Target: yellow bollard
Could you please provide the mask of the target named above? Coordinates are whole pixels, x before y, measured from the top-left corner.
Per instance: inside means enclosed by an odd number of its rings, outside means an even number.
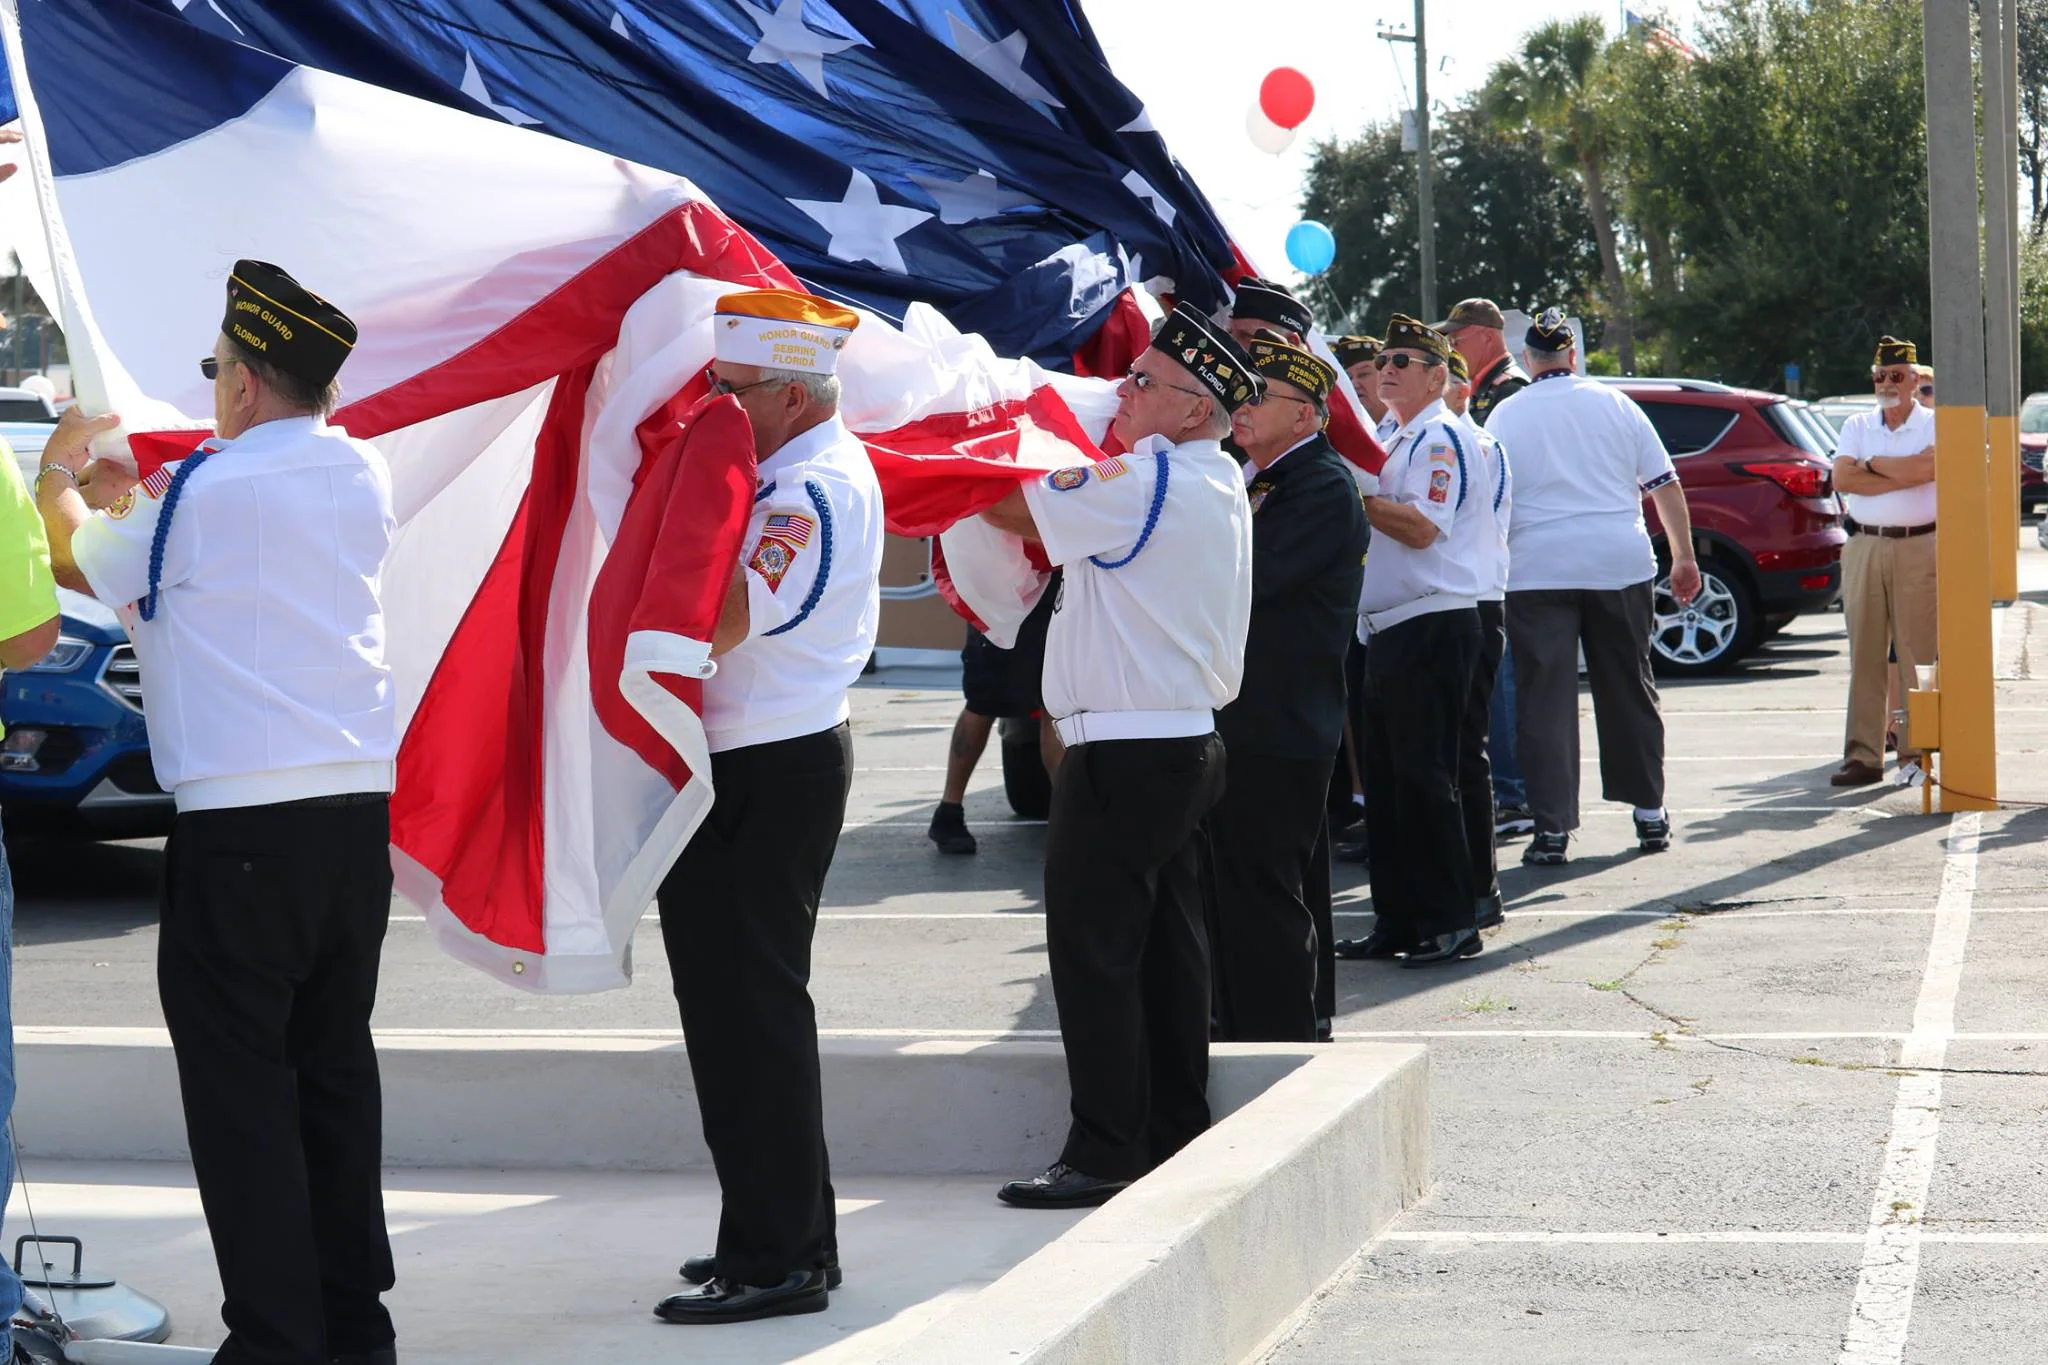
[[[1938,404],[1936,411],[1937,575],[1939,688],[1940,810],[1995,810],[1997,790],[1996,739],[1990,609],[1992,555],[1985,535],[1969,530],[1987,526],[1989,494],[1986,472],[1986,421],[1984,407]]]
[[[1990,599],[2010,603],[2018,598],[2018,557],[2020,524],[2019,486],[2020,454],[2019,429],[2017,416],[1992,416],[1988,418],[1991,573]]]

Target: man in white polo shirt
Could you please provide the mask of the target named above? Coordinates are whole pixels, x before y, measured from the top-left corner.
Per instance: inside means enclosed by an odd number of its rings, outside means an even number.
[[[705,1136],[720,1180],[722,1207],[714,1252],[689,1258],[680,1274],[698,1287],[661,1300],[656,1315],[675,1324],[725,1323],[824,1310],[840,1274],[824,1128],[815,1011],[808,989],[815,916],[843,822],[852,771],[848,692],[872,652],[878,623],[883,524],[880,490],[865,447],[838,416],[837,357],[860,318],[844,306],[790,290],[753,290],[725,296],[715,305],[713,393],[732,396],[749,418],[755,441],[758,487],[753,515],[712,646],[719,670],[704,683],[704,715],[715,803],[659,888],[657,901]]]
[[[998,1198],[1020,1207],[1072,1208],[1102,1203],[1206,1130],[1211,975],[1199,881],[1197,829],[1223,789],[1225,756],[1213,714],[1239,694],[1252,599],[1252,518],[1242,475],[1221,447],[1233,411],[1264,388],[1245,353],[1213,322],[1183,304],[1163,322],[1121,386],[1113,430],[1130,453],[1028,481],[983,515],[996,527],[1036,541],[1065,574],[1047,639],[1043,698],[1068,749],[1054,783],[1045,872],[1048,953],[1072,1093],[1070,1131],[1060,1158],[1040,1175],[1003,1185]]]
[[[1916,344],[1886,336],[1879,340],[1872,373],[1878,408],[1852,416],[1842,429],[1832,475],[1846,507],[1850,536],[1843,552],[1843,610],[1850,643],[1850,684],[1843,762],[1829,779],[1834,786],[1868,785],[1882,779],[1887,700],[1894,648],[1900,677],[1910,686],[1916,665],[1934,662],[1936,642],[1936,502],[1934,459],[1935,414],[1915,400],[1919,381]],[[1898,736],[1899,771],[1909,782],[1920,767],[1908,733]]]
[[[156,775],[178,806],[168,846],[157,964],[162,1007],[176,1054],[192,1159],[222,1284],[228,1337],[212,1358],[221,1365],[393,1365],[393,1324],[379,1297],[395,1282],[381,1199],[381,1093],[370,1024],[393,881],[387,844],[397,733],[380,598],[381,568],[395,528],[389,474],[377,449],[325,424],[357,329],[345,315],[273,265],[242,259],[230,273],[222,332],[201,370],[214,381],[215,437],[93,514],[115,471],[87,461],[87,440],[115,423],[111,415],[59,428],[45,449],[36,487],[59,583],[139,612],[134,626]]]
[[[1493,410],[1487,426],[1514,464],[1514,504],[1508,539],[1507,626],[1517,693],[1517,750],[1536,827],[1524,864],[1561,865],[1579,818],[1578,658],[1583,649],[1598,734],[1603,797],[1631,805],[1639,850],[1653,853],[1668,848],[1672,830],[1664,802],[1664,731],[1650,660],[1652,594],[1658,563],[1640,504],[1647,493],[1667,534],[1672,592],[1681,603],[1696,595],[1700,582],[1685,496],[1670,457],[1643,410],[1618,389],[1575,374],[1576,336],[1559,309],[1546,309],[1524,336],[1524,359],[1532,381]]]

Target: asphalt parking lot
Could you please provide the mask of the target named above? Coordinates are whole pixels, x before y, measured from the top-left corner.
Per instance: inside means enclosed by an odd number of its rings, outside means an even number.
[[[1667,687],[1669,794],[1679,838],[1668,854],[1637,855],[1625,807],[1592,805],[1567,867],[1525,871],[1505,849],[1509,920],[1476,959],[1426,972],[1367,962],[1341,965],[1339,1035],[1426,1040],[1432,1051],[1436,1181],[1430,1196],[1334,1281],[1272,1349],[1286,1365],[1363,1361],[2036,1361],[2048,1329],[2048,1041],[2039,940],[2048,924],[2048,808],[1922,818],[1914,791],[1831,789],[1847,685],[1840,616],[1804,617],[1732,676]],[[864,683],[855,696],[857,780],[818,933],[814,988],[825,1030],[900,1036],[1051,1036],[1057,1026],[1046,972],[1039,868],[1044,826],[1009,817],[991,752],[967,804],[980,855],[942,859],[923,838],[959,696],[944,672],[899,671]],[[154,897],[161,851],[141,844],[18,846],[15,1017],[19,1024],[156,1025]],[[489,1030],[674,1029],[676,1019],[655,924],[642,926],[631,990],[545,1000],[509,991],[438,953],[412,908],[398,905],[385,955],[380,1027]],[[2025,600],[2002,614],[1999,709],[2003,795],[2048,803],[2048,608]],[[1340,933],[1369,926],[1369,897],[1359,869],[1339,867]],[[2048,556],[2026,537],[2022,585],[2048,590]]]

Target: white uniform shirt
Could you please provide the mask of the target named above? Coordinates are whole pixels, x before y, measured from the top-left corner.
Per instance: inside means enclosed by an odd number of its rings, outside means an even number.
[[[758,467],[761,484],[744,541],[749,611],[749,637],[717,660],[718,670],[704,686],[704,721],[712,753],[817,733],[849,719],[848,688],[858,679],[873,650],[879,621],[879,583],[884,531],[880,489],[865,447],[836,416],[789,441]]]
[[[1512,510],[1512,472],[1503,447],[1487,430],[1471,420],[1468,413],[1460,418],[1474,440],[1482,473],[1482,490],[1486,494],[1482,509],[1487,515],[1487,533],[1483,540],[1488,557],[1487,586],[1481,594],[1482,601],[1503,601],[1509,572],[1508,536]]]
[[[1375,531],[1366,559],[1361,590],[1360,638],[1420,615],[1475,606],[1493,576],[1494,555],[1486,543],[1492,527],[1490,514],[1480,511],[1491,493],[1477,462],[1477,447],[1464,423],[1436,400],[1405,424],[1391,417],[1380,428],[1389,454],[1380,474],[1381,498],[1420,510],[1438,530],[1433,542],[1419,550],[1403,544],[1390,534]]]
[[[1046,708],[1056,719],[1097,712],[1142,713],[1127,738],[1201,734],[1213,729],[1213,711],[1235,699],[1241,682],[1252,591],[1252,520],[1241,471],[1214,439],[1172,444],[1154,435],[1138,442],[1133,452],[1088,466],[1061,470],[1021,485],[1047,557],[1065,570],[1048,634],[1042,685]]]
[[[154,771],[181,811],[260,805],[326,795],[392,790],[398,736],[380,596],[381,571],[395,528],[388,468],[377,449],[309,416],[262,423],[216,449],[183,482],[165,539],[157,614],[134,628]],[[73,553],[95,596],[112,606],[138,602],[147,595],[152,544],[172,474],[190,461],[170,465],[133,493],[127,507],[94,516],[74,535]]]
[[[1672,461],[1644,411],[1619,389],[1565,372],[1556,378],[1543,377],[1504,400],[1489,416],[1486,430],[1509,452],[1514,474],[1514,509],[1509,535],[1511,591],[1546,589],[1615,590],[1655,578],[1657,563],[1642,511],[1643,493],[1677,477]]]
[[[1837,454],[1857,459],[1873,457],[1918,454],[1935,443],[1935,412],[1915,402],[1911,413],[1896,430],[1885,424],[1882,409],[1856,413],[1845,423],[1840,434]],[[1841,494],[1847,513],[1861,525],[1910,527],[1930,524],[1936,521],[1936,484],[1931,480],[1926,483],[1879,494]]]

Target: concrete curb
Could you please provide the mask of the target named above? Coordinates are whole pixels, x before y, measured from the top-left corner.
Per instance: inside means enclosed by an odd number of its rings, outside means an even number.
[[[1015,1365],[1096,1365],[1111,1361],[1173,1362],[1177,1365],[1237,1365],[1264,1343],[1279,1324],[1425,1188],[1428,1178],[1427,1060],[1422,1047],[1345,1043],[1313,1050],[1299,1067],[1147,1177],[886,1359],[887,1365],[954,1365],[966,1361],[1000,1361]]]
[[[378,1036],[385,1100],[385,1159],[394,1166],[689,1171],[708,1167],[684,1045],[676,1033],[471,1034],[395,1030]],[[828,1139],[835,1169],[862,1174],[1019,1174],[1043,1168],[1056,1154],[1067,1128],[1068,1094],[1062,1049],[1051,1042],[827,1039],[822,1048]],[[169,1039],[162,1029],[24,1027],[16,1030],[17,1128],[25,1155],[79,1160],[186,1160],[184,1122]],[[1297,1046],[1233,1045],[1214,1048],[1211,1089],[1216,1118],[1233,1112],[1319,1054]]]

